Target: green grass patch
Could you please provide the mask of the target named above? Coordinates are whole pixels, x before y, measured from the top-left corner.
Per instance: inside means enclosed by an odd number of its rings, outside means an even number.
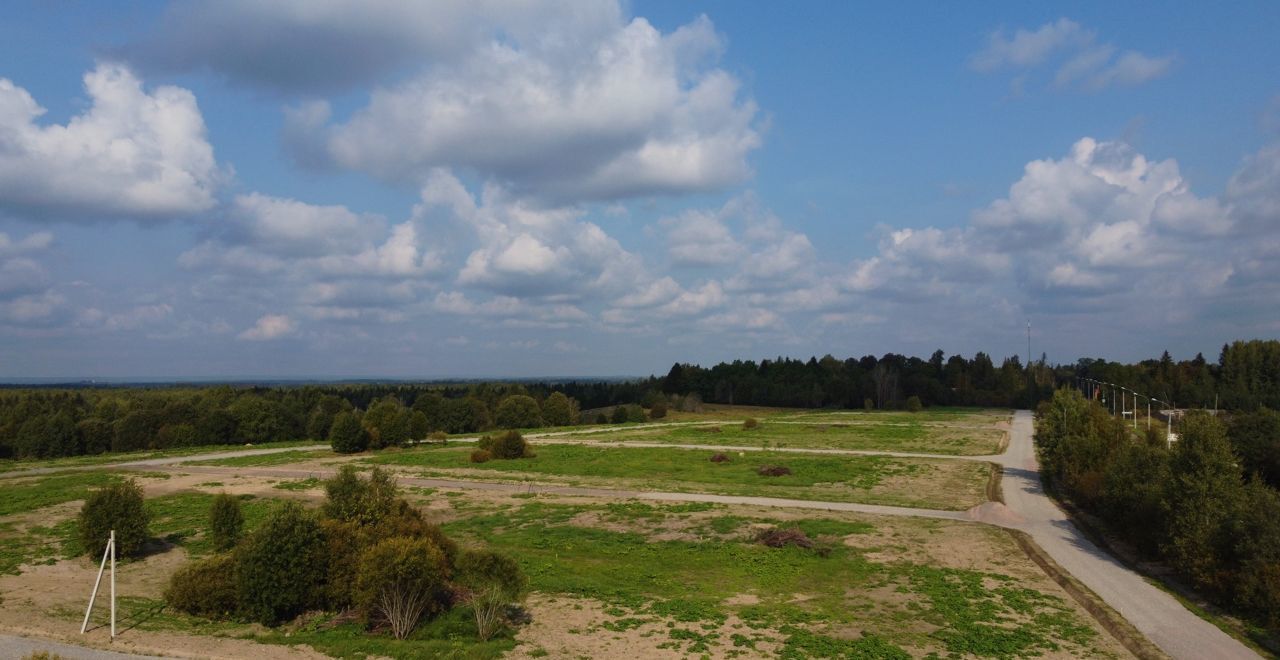
[[[576,437],[607,442],[637,441],[681,444],[729,446],[757,448],[805,448],[894,451],[956,455],[983,455],[996,452],[1005,432],[996,428],[956,427],[914,419],[892,422],[880,422],[879,418],[815,416],[798,416],[763,422],[756,428],[744,429],[741,424],[731,424],[645,428],[582,435]],[[988,426],[999,420],[992,419],[973,423]]]
[[[206,493],[184,492],[175,494],[146,499],[146,507],[151,516],[150,530],[152,535],[183,547],[194,557],[210,554],[215,550],[205,533],[208,528],[210,508],[215,495]],[[245,523],[245,533],[251,531],[263,520],[274,502],[247,495],[239,496]]]
[[[276,489],[294,491],[302,491],[314,489],[322,487],[324,482],[320,479],[315,477],[304,479],[279,482],[272,487]]]
[[[31,511],[69,501],[85,499],[90,491],[123,480],[121,475],[95,471],[49,475],[14,481],[0,481],[0,517]]]
[[[884,504],[962,510],[984,501],[989,470],[985,463],[872,456],[839,456],[748,451],[728,462],[712,463],[706,451],[669,448],[625,448],[565,444],[535,446],[537,457],[470,464],[468,448],[436,449],[422,452],[406,451],[363,459],[367,463],[432,469],[423,476],[481,476],[501,480],[528,480],[640,490],[657,490]],[[763,465],[787,466],[793,474],[774,477],[762,476],[756,470]],[[879,488],[884,481],[899,477],[891,487]],[[450,475],[440,470],[467,471]]]
[[[601,627],[619,632],[657,620],[670,621],[671,647],[696,654],[712,647],[753,644],[758,635],[725,638],[715,631],[732,612],[760,634],[777,634],[782,657],[906,657],[904,648],[993,657],[1029,656],[1052,651],[1086,654],[1098,634],[1061,597],[1018,586],[1016,579],[999,573],[945,568],[901,562],[883,563],[867,560],[861,550],[835,544],[826,555],[796,547],[770,548],[743,540],[657,541],[647,534],[586,528],[571,522],[582,513],[610,511],[606,505],[572,505],[532,502],[518,507],[445,523],[445,530],[456,538],[509,553],[520,561],[536,591],[597,599],[613,606],[605,611],[615,618]],[[874,532],[870,524],[821,519],[786,521],[759,520],[782,526],[797,526],[819,536]],[[903,605],[884,604],[873,596],[879,589],[902,594]],[[750,592],[760,601],[750,605],[729,605],[725,600]],[[850,628],[869,632],[850,640],[833,631]]]
[[[377,657],[404,658],[440,658],[466,660],[486,660],[500,657],[517,645],[509,633],[487,642],[478,642],[473,614],[468,607],[459,606],[436,618],[420,625],[408,639],[397,640],[387,634],[371,634],[358,624],[338,622],[333,614],[317,615],[294,626],[284,626],[264,632],[244,623],[213,621],[180,613],[167,606],[162,600],[123,596],[118,601],[117,628],[125,630],[159,631],[244,639],[266,644],[285,646],[307,645],[331,657],[358,659]],[[110,625],[106,608],[98,608],[90,622],[95,626]],[[76,620],[83,614],[65,608],[56,613],[63,618]]]
[[[329,450],[302,451],[298,450],[291,450],[282,452],[216,459],[191,461],[183,464],[199,466],[250,467],[270,466],[301,462],[318,458],[330,458],[338,455]]]
[[[198,455],[199,454],[243,450],[247,448],[244,444],[222,444],[129,452],[109,453],[51,459],[21,460],[0,460],[0,472],[40,468],[56,468],[89,466],[131,462],[145,460]],[[316,441],[310,440],[267,443],[253,446],[259,448],[272,448],[315,445]]]

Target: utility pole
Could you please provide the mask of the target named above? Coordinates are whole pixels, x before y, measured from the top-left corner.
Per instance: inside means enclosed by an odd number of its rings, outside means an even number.
[[[1036,376],[1032,371],[1032,321],[1028,317],[1027,324],[1027,369],[1028,385],[1028,389],[1032,389],[1036,382]],[[1217,408],[1217,403],[1213,407]]]

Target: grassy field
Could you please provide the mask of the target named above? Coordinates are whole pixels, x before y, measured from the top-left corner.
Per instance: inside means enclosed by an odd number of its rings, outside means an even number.
[[[256,467],[282,465],[301,462],[321,458],[331,458],[341,455],[329,450],[314,450],[310,451],[293,450],[277,453],[204,460],[195,460],[183,463],[184,465],[203,466],[246,467]]]
[[[111,453],[50,459],[30,460],[0,460],[0,473],[39,468],[65,468],[122,463],[144,460],[175,457],[217,452],[243,450],[249,448],[279,448],[317,444],[324,444],[324,441],[303,440],[268,443],[249,447],[243,444],[208,445],[144,451]]]
[[[423,625],[406,641],[366,634],[357,623],[332,613],[311,613],[273,630],[240,623],[212,623],[167,609],[159,590],[184,557],[211,553],[205,530],[210,502],[218,491],[240,492],[247,528],[255,528],[278,498],[298,498],[317,504],[319,479],[284,480],[238,473],[222,477],[183,473],[181,464],[170,472],[135,474],[147,488],[155,550],[144,559],[123,563],[121,623],[132,635],[183,635],[198,650],[202,643],[243,645],[221,654],[271,654],[244,644],[304,645],[334,657],[496,658],[514,650],[522,657],[716,656],[721,657],[1111,657],[1124,652],[1030,560],[1004,531],[979,525],[933,520],[701,503],[675,504],[408,487],[404,493],[465,547],[497,549],[517,559],[531,579],[530,624],[487,643],[475,642],[474,620],[465,605]],[[468,479],[852,502],[960,510],[985,501],[990,467],[981,461],[771,452],[775,448],[847,448],[972,455],[994,452],[1001,442],[1004,411],[932,410],[921,414],[816,412],[722,407],[699,417],[723,420],[717,432],[703,427],[633,428],[533,443],[535,458],[470,463],[471,444],[430,445],[352,457],[361,463],[392,467],[402,474]],[[93,471],[0,480],[0,592],[22,593],[22,585],[53,585],[49,596],[0,603],[0,626],[23,620],[28,611],[54,629],[77,623],[83,608],[80,586],[96,569],[76,540],[75,515],[86,493],[129,474]],[[294,450],[275,454],[189,463],[237,468],[290,465],[338,456],[331,452]],[[728,462],[710,462],[714,450],[574,444],[578,439],[753,447],[756,451],[726,451]],[[755,541],[760,530],[776,527],[801,529],[816,547],[768,547]],[[771,478],[756,473],[760,465],[785,465],[790,474]],[[749,416],[763,421],[756,430],[731,422]]]
[[[413,472],[420,475],[545,482],[633,490],[660,490],[894,505],[962,510],[983,502],[990,468],[983,462],[893,458],[873,456],[833,456],[759,451],[732,453],[728,462],[711,463],[712,451],[658,448],[607,447],[566,444],[536,444],[537,457],[475,464],[468,461],[472,447],[426,448],[389,453],[363,459],[365,463],[427,469]],[[775,477],[761,476],[756,471],[761,465],[780,465],[789,468],[793,474]]]
[[[576,505],[534,501],[519,507],[471,511],[444,526],[451,535],[518,555],[537,591],[605,602],[611,619],[586,632],[604,635],[653,624],[674,648],[693,654],[736,649],[769,650],[784,658],[823,657],[908,657],[934,653],[1008,658],[1061,650],[1077,656],[1092,655],[1099,635],[1065,598],[1023,586],[1024,581],[996,568],[981,570],[940,566],[894,555],[893,547],[922,535],[940,544],[949,543],[952,525],[932,521],[898,520],[879,522],[810,517],[780,520],[765,516],[732,515],[725,507],[701,504],[655,506],[639,503]],[[751,541],[756,530],[766,526],[798,527],[820,543],[817,550],[794,547],[770,548]],[[1020,556],[1014,543],[1001,531],[982,528],[969,542],[987,545],[990,553]]]
[[[612,432],[575,435],[571,440],[614,441],[640,441],[679,444],[711,444],[733,446],[781,448],[779,447],[893,451],[958,455],[985,455],[998,452],[1006,434],[1004,430],[993,428],[960,427],[916,422],[894,423],[879,423],[864,421],[800,421],[808,418],[792,417],[784,420],[765,420],[753,429],[744,429],[742,424],[655,427],[617,430]]]

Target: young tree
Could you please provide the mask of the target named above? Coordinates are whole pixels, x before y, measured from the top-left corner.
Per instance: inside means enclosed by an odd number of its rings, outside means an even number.
[[[395,537],[380,541],[364,552],[360,558],[355,590],[356,604],[370,622],[385,621],[397,639],[404,639],[413,631],[424,616],[430,616],[443,609],[444,597],[447,581],[450,576],[448,564],[443,552],[430,539],[420,538]]]
[[[238,598],[247,616],[266,625],[273,625],[291,618],[322,602],[327,563],[325,537],[315,516],[296,502],[287,501],[271,512],[258,530],[248,537],[235,554],[236,560],[235,574]]]
[[[576,402],[561,392],[554,392],[547,397],[542,406],[542,416],[545,423],[550,426],[569,426],[578,423],[577,417]]]
[[[149,515],[145,508],[142,488],[135,480],[128,480],[108,485],[89,495],[79,514],[78,525],[81,543],[90,557],[102,557],[112,529],[115,533],[117,555],[130,556],[138,554],[149,537]]]
[[[492,552],[466,552],[458,560],[458,581],[467,591],[466,600],[473,608],[480,640],[487,641],[503,628],[504,614],[508,605],[523,598],[527,584],[527,579],[516,562],[507,556]]]
[[[353,412],[344,411],[335,416],[329,435],[329,441],[334,452],[341,453],[356,453],[366,450],[368,439],[365,430],[360,421]]]
[[[239,541],[242,534],[244,522],[239,499],[226,493],[219,493],[214,499],[210,507],[209,522],[209,534],[217,551],[227,551],[234,547]]]
[[[1169,504],[1168,539],[1164,550],[1174,565],[1201,587],[1220,588],[1221,569],[1231,544],[1229,521],[1240,511],[1244,495],[1241,474],[1221,423],[1215,418],[1201,412],[1193,412],[1184,419],[1180,436],[1171,458],[1169,486],[1165,498]]]
[[[533,428],[543,426],[543,420],[536,400],[526,395],[511,395],[502,400],[495,411],[495,421],[498,427],[506,429]]]

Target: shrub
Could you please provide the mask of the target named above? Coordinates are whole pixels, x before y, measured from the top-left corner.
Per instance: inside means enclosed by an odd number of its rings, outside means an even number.
[[[543,421],[537,401],[526,395],[511,395],[502,400],[495,412],[495,422],[499,427],[507,429],[526,428],[531,428],[543,426]]]
[[[597,414],[595,421],[596,424],[606,424],[610,423],[610,418],[604,413],[602,412]]]
[[[470,455],[470,463],[484,463],[492,460],[493,456],[490,451],[482,449],[474,449]]]
[[[359,419],[353,412],[344,411],[336,415],[332,424],[329,435],[329,441],[334,452],[341,453],[357,453],[365,450],[368,445],[368,437]]]
[[[238,610],[237,588],[235,576],[235,558],[229,552],[186,564],[174,573],[164,593],[166,603],[177,610],[194,615],[214,619],[226,619],[232,617]]]
[[[668,410],[665,400],[660,399],[655,401],[650,409],[649,416],[652,419],[661,419],[666,417]]]
[[[244,521],[238,498],[225,493],[215,496],[210,508],[209,519],[209,534],[216,550],[221,551],[228,551],[237,544],[241,537]]]
[[[709,460],[714,463],[721,463],[730,461],[730,458],[726,454],[722,453],[717,453],[712,455]]]
[[[447,444],[447,440],[449,436],[447,432],[441,431],[433,431],[428,437],[428,439],[434,442],[439,442],[442,444]]]
[[[244,612],[251,619],[267,625],[273,625],[293,617],[323,601],[323,586],[327,569],[326,538],[315,516],[295,502],[285,502],[270,513],[259,529],[246,539],[236,552],[235,575],[237,595]]]
[[[382,540],[361,554],[355,587],[356,603],[371,624],[386,622],[396,639],[405,639],[424,616],[431,616],[444,609],[446,602],[446,584],[449,577],[449,568],[443,552],[429,539],[416,539],[400,537]]]
[[[641,423],[648,421],[648,416],[643,407],[637,404],[628,404],[625,408],[627,415],[627,421]]]
[[[325,482],[326,500],[321,510],[325,516],[338,520],[354,522],[360,525],[371,525],[392,512],[398,497],[398,489],[393,475],[375,466],[367,480],[361,477],[354,466],[344,465],[334,477]]]
[[[108,485],[89,495],[79,514],[78,526],[81,543],[90,557],[98,558],[103,556],[111,530],[115,530],[116,550],[118,556],[132,556],[138,554],[149,537],[149,515],[145,509],[142,489],[135,480],[130,480]]]
[[[610,417],[610,422],[614,424],[619,424],[626,423],[628,419],[627,409],[623,406],[616,406],[613,410]]]
[[[805,548],[812,548],[815,544],[803,531],[797,528],[775,528],[760,530],[756,537],[756,541],[767,546],[777,548],[788,546],[793,546]]]
[[[918,396],[913,395],[906,400],[906,410],[913,413],[920,412],[923,408],[923,404]]]
[[[514,459],[534,456],[520,432],[512,430],[493,436],[483,436],[477,444],[480,449],[489,451],[494,459]]]
[[[467,591],[466,600],[472,607],[476,618],[478,634],[481,641],[487,641],[503,628],[505,621],[505,612],[508,605],[521,599],[527,586],[527,579],[516,562],[508,557],[494,552],[466,552],[458,559],[458,581]]]
[[[748,418],[744,420],[742,429],[749,430],[758,428],[760,424],[758,420],[754,418]]]
[[[764,476],[770,476],[772,477],[788,475],[792,474],[792,471],[788,468],[784,466],[768,465],[762,465],[757,468],[757,474]]]
[[[864,398],[863,407],[864,405],[864,410],[869,412],[874,410],[874,401],[870,398]]]
[[[439,526],[425,520],[419,512],[403,499],[397,499],[391,513],[366,531],[366,538],[370,543],[396,537],[423,538],[430,540],[444,553],[448,566],[452,566],[458,554],[457,545],[445,535]]]
[[[322,598],[325,605],[332,610],[345,610],[353,605],[353,587],[358,566],[356,560],[365,544],[368,536],[357,523],[330,519],[321,519],[320,524],[325,539],[326,557],[326,570]]]

